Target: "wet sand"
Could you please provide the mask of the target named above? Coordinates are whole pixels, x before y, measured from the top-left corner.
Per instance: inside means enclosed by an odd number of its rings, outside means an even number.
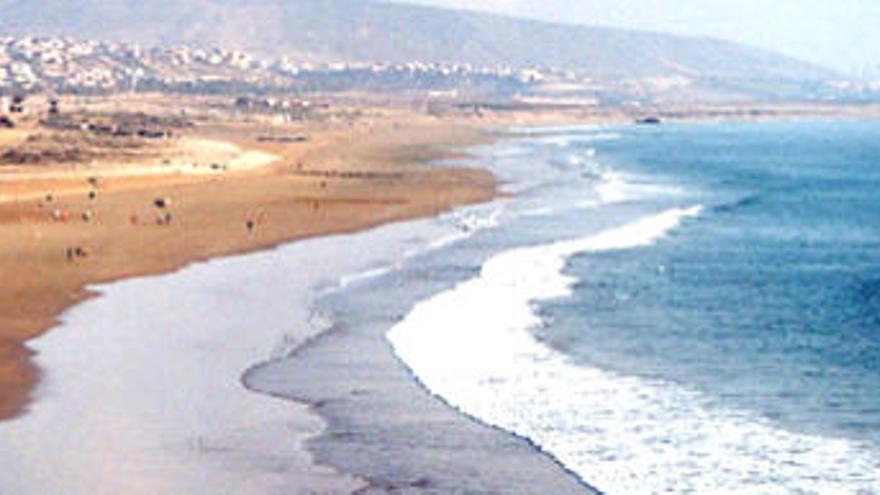
[[[361,229],[382,223],[440,212],[454,205],[485,200],[494,194],[494,180],[486,173],[470,170],[432,170],[416,164],[443,154],[435,146],[467,144],[486,139],[477,127],[406,116],[394,119],[376,119],[360,127],[324,124],[308,131],[312,139],[304,144],[257,143],[257,134],[266,132],[267,126],[229,125],[198,129],[200,138],[227,141],[244,149],[278,156],[279,160],[256,170],[218,174],[119,176],[103,179],[95,189],[81,179],[27,180],[0,183],[6,192],[13,188],[27,199],[0,202],[0,272],[5,275],[0,293],[0,420],[23,413],[41,373],[26,342],[53,327],[61,311],[93,295],[85,286],[136,276],[172,271],[194,261],[267,248],[296,239]],[[155,197],[170,197],[172,205],[159,213],[153,205]],[[82,247],[89,256],[68,260],[67,248]],[[52,212],[57,208],[71,213],[68,222],[53,221]],[[172,213],[173,219],[169,225],[156,225],[156,214]],[[83,222],[79,216],[88,209],[94,216],[90,222]],[[89,189],[97,190],[96,199],[86,197]],[[52,202],[43,201],[44,192],[53,194]],[[252,232],[246,228],[248,220],[255,222]],[[35,200],[27,193],[40,192]]]
[[[496,192],[493,178],[475,170],[425,169],[413,165],[444,155],[436,146],[465,145],[485,141],[480,125],[416,118],[372,121],[368,126],[321,127],[307,145],[258,144],[255,137],[266,129],[226,126],[202,130],[204,139],[225,140],[251,152],[280,157],[274,162],[227,174],[108,174],[93,201],[79,178],[28,180],[20,200],[0,202],[0,271],[6,275],[0,299],[0,420],[0,432],[5,448],[7,486],[23,486],[14,493],[176,493],[225,486],[233,493],[281,493],[373,491],[548,493],[582,493],[590,490],[527,442],[463,417],[424,391],[394,357],[383,338],[388,321],[344,322],[301,347],[292,358],[255,370],[279,377],[265,392],[306,401],[328,421],[329,429],[311,444],[318,460],[356,476],[313,464],[301,444],[324,427],[295,402],[267,399],[241,388],[237,372],[293,342],[298,344],[318,331],[290,315],[268,311],[266,326],[279,325],[272,333],[258,333],[230,355],[215,347],[217,337],[232,337],[250,324],[246,317],[263,314],[266,302],[259,286],[246,296],[224,276],[194,292],[220,287],[219,298],[190,301],[186,292],[174,298],[176,278],[133,280],[121,284],[127,303],[108,298],[85,302],[63,317],[67,323],[29,345],[30,341],[56,325],[60,312],[95,294],[88,286],[138,276],[174,271],[195,261],[268,248],[293,240],[356,230],[409,218],[434,215],[453,206],[489,200]],[[174,219],[170,225],[155,225],[153,198],[172,197]],[[56,206],[77,214],[88,209],[97,214],[91,222],[53,222],[48,214]],[[229,321],[205,328],[211,308],[229,309]],[[71,261],[64,254],[68,246],[86,247],[90,256]],[[41,204],[42,189],[56,193],[52,205]],[[34,396],[42,366],[48,375]],[[178,306],[189,310],[164,314],[164,308]],[[274,338],[283,340],[270,349],[261,346]],[[289,383],[289,372],[308,379]],[[114,331],[128,328],[121,341]],[[22,414],[35,397],[30,414]]]
[[[597,493],[550,457],[540,452],[531,442],[463,415],[421,386],[392,350],[384,335],[395,322],[388,315],[405,314],[409,302],[432,293],[430,283],[414,290],[411,284],[401,284],[393,278],[382,281],[381,300],[376,299],[376,286],[366,284],[348,293],[346,304],[338,307],[325,300],[334,321],[333,327],[299,348],[289,357],[274,360],[255,367],[245,376],[245,383],[254,390],[310,404],[327,422],[327,429],[308,443],[317,461],[356,475],[369,484],[361,493],[494,493],[517,494],[586,494]]]
[[[75,495],[210,493],[249,494],[410,492],[414,493],[589,493],[577,480],[526,442],[463,417],[421,389],[392,357],[376,321],[356,332],[327,328],[320,299],[347,277],[400,261],[412,247],[421,247],[438,234],[429,219],[392,224],[359,233],[302,240],[277,249],[196,264],[171,274],[132,279],[92,288],[104,294],[64,312],[61,327],[30,343],[38,353],[35,362],[46,371],[29,413],[0,424],[0,492],[21,495],[56,493]],[[328,398],[303,404],[264,389],[246,388],[261,362],[296,364],[271,370],[276,383],[295,383]],[[323,345],[334,361],[312,361],[306,354]],[[321,434],[334,440],[333,446],[309,440]],[[369,421],[346,422],[345,410]],[[349,404],[346,398],[352,390],[359,401]],[[371,293],[357,291],[368,301]]]
[[[61,315],[62,325],[28,344],[36,351],[35,363],[44,371],[28,413],[0,424],[0,493],[22,495],[57,493],[80,495],[224,493],[229,494],[349,493],[360,488],[364,482],[328,467],[315,465],[302,442],[321,431],[324,425],[306,406],[255,394],[242,387],[239,375],[253,363],[310,337],[321,328],[310,325],[310,302],[314,286],[352,266],[332,252],[345,240],[323,237],[260,253],[192,265],[176,273],[127,280],[93,288],[103,296],[79,304]]]
[[[390,352],[379,325],[367,325],[350,340],[339,341],[339,328],[326,333],[315,307],[318,297],[344,277],[400,260],[408,249],[430,242],[438,232],[425,230],[431,219],[392,224],[356,234],[316,237],[259,253],[198,263],[171,274],[136,278],[86,288],[103,296],[77,305],[62,314],[60,327],[28,344],[36,353],[33,363],[44,371],[28,413],[0,424],[0,487],[20,495],[64,492],[73,495],[185,493],[267,494],[376,492],[585,493],[587,488],[525,441],[461,416],[418,386]],[[305,397],[306,404],[242,385],[242,374],[257,362],[282,362],[295,347],[294,360],[299,369],[275,369],[286,383],[292,380],[329,398]],[[299,359],[322,342],[340,362],[330,363]],[[478,196],[450,196],[410,178],[408,188],[448,199],[459,198],[462,204]],[[345,404],[334,396],[352,386],[356,396],[381,400]],[[466,171],[438,169],[430,173],[457,179],[440,187],[453,187]],[[339,411],[367,412],[368,422],[353,422]],[[344,441],[328,449],[321,440],[308,443],[320,434]],[[450,203],[430,203],[432,214],[448,208]],[[494,191],[493,181],[489,180],[480,191]],[[348,442],[348,438],[368,438],[369,442]]]

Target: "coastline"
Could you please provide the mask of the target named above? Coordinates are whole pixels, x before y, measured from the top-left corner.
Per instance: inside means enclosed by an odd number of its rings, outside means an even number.
[[[458,146],[485,142],[486,136],[479,126],[467,125],[453,132],[455,138],[437,136],[436,129],[451,125],[446,122],[424,125],[416,134],[422,136],[422,142],[413,137],[405,144],[382,141],[366,144],[361,151],[308,154],[308,160],[321,161],[321,168],[305,172],[276,164],[271,167],[271,175],[241,176],[234,179],[266,186],[282,177],[300,188],[282,206],[309,209],[320,203],[322,223],[328,214],[336,224],[326,230],[305,225],[290,239],[267,236],[247,241],[253,243],[230,253],[222,250],[184,261],[178,266],[147,273],[126,275],[100,282],[105,283],[128,278],[172,272],[199,262],[255,251],[264,251],[290,242],[356,232],[393,222],[436,215],[455,207],[486,201],[497,197],[496,181],[486,173],[467,169],[409,170],[412,165],[456,154],[438,150],[439,146]],[[343,326],[332,331],[316,336],[293,354],[296,359],[313,352],[321,353],[347,339],[375,352],[379,359],[370,365],[386,376],[379,383],[360,383],[350,404],[364,405],[364,397],[391,394],[411,407],[413,397],[426,397],[428,402],[416,401],[422,415],[434,424],[457,431],[454,444],[431,443],[412,457],[412,469],[375,474],[370,466],[342,463],[343,471],[357,474],[362,491],[395,489],[428,491],[459,486],[458,480],[478,491],[500,491],[512,479],[522,476],[521,493],[544,492],[549,485],[558,493],[582,493],[589,488],[526,440],[463,416],[425,390],[387,348],[384,353],[377,347],[385,343],[381,328],[374,321],[360,330],[359,337]],[[320,427],[307,428],[310,446],[321,465],[340,466],[338,454],[326,439],[334,437],[337,442],[351,433],[352,424],[339,411],[337,397],[326,397],[313,390],[293,389],[272,394],[304,401],[329,421],[329,428],[319,438]],[[496,458],[500,451],[511,457],[474,476],[472,465]],[[152,189],[122,190],[119,195],[139,195],[137,201],[148,201]],[[369,209],[363,218],[342,218],[352,205]],[[170,186],[183,189],[212,186],[214,194],[229,181],[217,181],[221,184],[187,184]],[[363,357],[365,348],[343,345],[342,349],[349,354],[348,359]],[[481,455],[449,460],[466,445]],[[34,355],[27,347],[10,349],[26,353],[16,360],[28,364]],[[440,470],[429,460],[445,448],[444,463]],[[399,134],[400,127],[389,126],[378,133]],[[424,473],[426,468],[436,477],[406,477],[412,473]],[[354,173],[340,172],[346,164],[358,164]],[[81,288],[83,300],[95,294],[85,288],[89,281]],[[416,203],[407,194],[418,195],[429,200]],[[388,418],[384,417],[372,427],[385,428]],[[405,439],[409,447],[419,442],[410,437]],[[69,302],[65,313],[82,300]],[[396,418],[395,429],[408,420]],[[333,381],[323,377],[323,386]],[[241,230],[241,218],[234,222]],[[545,481],[528,484],[529,479]],[[505,480],[502,484],[492,485],[496,480]],[[373,190],[378,181],[382,190]],[[391,155],[390,163],[383,163]]]
[[[852,391],[848,400],[867,420],[843,428],[834,418],[850,417],[845,410],[797,412],[776,416],[778,404],[798,403],[785,387],[756,410],[753,383],[771,383],[759,371],[738,371],[741,355],[726,366],[753,381],[733,387],[726,379],[692,381],[653,364],[654,353],[674,331],[660,321],[654,336],[642,330],[650,326],[619,313],[643,292],[649,308],[668,285],[666,271],[704,269],[716,262],[713,231],[730,218],[730,210],[751,219],[778,190],[773,174],[789,175],[795,166],[810,164],[817,136],[832,134],[854,149],[877,129],[869,121],[732,126],[742,138],[740,165],[729,164],[723,143],[730,137],[731,125],[693,126],[657,131],[572,128],[569,135],[526,131],[522,142],[489,146],[487,162],[502,180],[519,167],[547,177],[549,184],[522,187],[514,200],[496,203],[503,212],[494,228],[404,267],[408,275],[391,274],[329,304],[337,321],[335,333],[295,355],[305,363],[278,363],[266,380],[273,391],[313,402],[331,422],[330,431],[311,444],[323,459],[375,480],[375,485],[403,489],[413,483],[450,491],[443,472],[431,472],[432,461],[445,463],[444,440],[406,424],[406,417],[433,418],[429,413],[409,414],[416,401],[394,401],[400,393],[387,372],[374,371],[378,345],[370,346],[371,324],[391,341],[396,353],[433,394],[481,420],[529,437],[585,479],[610,492],[773,490],[786,486],[805,490],[855,492],[877,486],[870,466],[876,464],[876,448],[862,395]],[[804,138],[786,142],[792,158],[765,175],[773,185],[755,191],[754,185],[707,195],[703,167],[687,167],[707,157],[707,168],[752,178],[752,166],[788,134]],[[307,377],[330,374],[344,385],[328,390],[283,379],[293,372]],[[849,154],[832,153],[815,167],[838,180],[837,171],[851,163]],[[703,338],[690,335],[663,356],[671,369],[679,364],[680,350]],[[837,252],[861,260],[862,232],[852,237],[831,231],[851,240]],[[793,376],[810,369],[772,367],[786,357],[773,353],[761,369]],[[687,267],[685,254],[696,245],[709,253]],[[849,381],[868,391],[877,380],[856,373]],[[870,191],[873,171],[856,168],[865,181],[857,198]],[[763,233],[748,226],[743,245],[754,246]],[[391,421],[370,423],[376,410],[390,411]],[[776,210],[766,209],[764,225],[775,225]],[[579,254],[569,263],[562,258],[582,249],[607,254]],[[817,196],[830,190],[812,174]],[[429,462],[410,471],[421,479],[404,475],[421,457]],[[754,136],[769,134],[763,147],[754,146]],[[595,199],[580,195],[597,183]],[[692,383],[716,385],[705,393]],[[630,354],[644,358],[626,366]],[[653,158],[669,147],[670,157]],[[702,359],[717,362],[711,350]],[[345,450],[372,455],[346,456]],[[368,357],[351,351],[368,348]],[[711,334],[704,326],[692,334]],[[803,145],[803,156],[790,151]]]
[[[381,327],[371,326],[372,342],[348,348],[352,357],[370,355],[377,359],[374,370],[364,370],[353,358],[346,372],[386,373],[395,396],[405,404],[404,415],[374,414],[372,426],[380,430],[412,422],[414,407],[420,430],[434,439],[419,451],[416,477],[403,486],[397,481],[413,472],[390,463],[391,476],[378,477],[351,466],[334,462],[312,446],[324,434],[339,432],[314,402],[278,398],[250,385],[253,368],[236,378],[262,356],[286,356],[293,347],[295,355],[336,334],[315,322],[314,305],[330,285],[347,285],[345,279],[407,256],[419,227],[435,223],[434,216],[384,224],[367,230],[302,239],[271,250],[196,263],[169,274],[133,278],[90,288],[103,296],[65,310],[60,327],[33,342],[37,364],[52,372],[39,386],[35,411],[0,425],[0,440],[12,449],[0,453],[0,458],[10,469],[0,474],[2,484],[24,494],[58,490],[73,494],[183,492],[212,487],[231,493],[366,493],[397,488],[428,493],[439,489],[526,493],[591,493],[587,486],[527,440],[464,416],[424,390],[387,348]],[[308,383],[330,391],[344,384],[318,367]],[[88,438],[74,458],[63,455],[77,438]],[[72,408],[83,412],[63,422],[58,419]],[[358,456],[363,463],[381,460],[381,456]],[[151,361],[162,367],[157,376],[151,369]],[[440,452],[445,460],[439,465],[432,458]],[[100,439],[114,438],[112,447]],[[449,225],[450,232],[456,233],[459,225]],[[386,436],[388,447],[398,444]],[[432,239],[433,232],[415,244]],[[139,459],[131,466],[126,459]]]
[[[0,461],[6,468],[0,472],[0,485],[14,493],[131,494],[223,492],[233,494],[270,493],[351,493],[365,486],[358,478],[315,463],[303,442],[323,430],[323,422],[307,406],[254,393],[241,385],[240,376],[255,360],[281,354],[324,330],[312,312],[314,299],[323,286],[390,255],[385,238],[394,224],[358,233],[317,237],[284,245],[276,249],[196,263],[169,274],[135,278],[95,287],[103,296],[75,306],[62,314],[62,327],[35,340],[36,362],[48,371],[37,389],[38,400],[30,413],[0,424]],[[356,247],[370,247],[366,255],[353,257]],[[402,238],[407,234],[406,227],[394,227]]]
[[[281,493],[290,488],[304,492],[349,493],[364,488],[364,480],[314,462],[302,443],[323,430],[323,422],[307,406],[257,394],[239,384],[239,375],[262,356],[275,339],[276,353],[323,330],[307,320],[309,291],[321,280],[349,275],[356,260],[370,261],[366,255],[329,256],[327,250],[387,225],[437,215],[454,207],[495,198],[495,178],[483,171],[420,167],[423,162],[456,155],[440,148],[486,141],[484,130],[470,127],[448,128],[445,133],[427,125],[387,138],[354,144],[342,153],[317,153],[325,170],[306,177],[306,187],[323,191],[305,198],[308,211],[320,204],[321,216],[303,230],[263,237],[257,244],[184,259],[177,265],[108,276],[106,280],[86,281],[49,327],[23,345],[6,347],[26,353],[18,361],[32,373],[17,392],[36,399],[31,410],[22,409],[0,424],[0,436],[7,447],[0,454],[8,468],[1,484],[22,494],[59,490],[69,493],[155,493],[144,489],[178,492],[211,485],[231,493]],[[296,278],[301,291],[296,304],[277,304],[286,310],[265,311],[262,298],[244,294],[231,303],[186,298],[210,298],[210,291],[186,289],[189,281],[222,269],[226,264],[240,267],[208,286],[238,291],[244,284],[231,281],[241,274],[260,278],[258,292],[267,280]],[[255,313],[268,329],[230,347],[221,342],[231,336],[223,325],[252,325]],[[274,267],[261,278],[253,266],[280,259],[295,260],[292,253],[325,261],[308,263],[289,274]],[[394,174],[394,179],[338,176],[345,163],[356,163],[356,173]],[[211,317],[201,311],[206,307],[225,308],[214,313],[227,315],[219,328],[211,328]],[[102,196],[139,195],[145,200],[150,190],[105,191]],[[74,443],[85,442],[76,459],[63,455]],[[179,308],[162,317],[150,312],[170,305]],[[159,376],[150,376],[150,360],[164,368]],[[122,462],[95,451],[96,447],[118,454]],[[257,181],[265,187],[264,177],[239,177],[235,181]],[[208,342],[222,346],[205,355],[203,346]],[[278,326],[294,326],[277,341]],[[136,459],[146,467],[131,468],[124,459]],[[345,215],[354,203],[361,214]],[[71,409],[83,411],[78,416],[65,418]],[[272,180],[283,174],[275,165]],[[220,469],[232,457],[243,457]],[[275,297],[292,295],[275,290]],[[174,318],[191,322],[191,329]],[[114,438],[112,447],[101,440]],[[304,200],[296,195],[293,207]]]
[[[56,198],[52,206],[64,207],[74,212],[89,208],[97,212],[97,219],[87,225],[74,221],[62,224],[52,223],[45,205],[37,198],[0,204],[0,238],[4,241],[0,259],[0,267],[8,276],[0,306],[0,420],[14,418],[26,410],[30,392],[41,377],[26,342],[54,328],[62,311],[95,295],[86,286],[141,276],[172,272],[194,262],[267,249],[295,240],[355,231],[390,222],[438,213],[456,205],[483,201],[493,197],[495,185],[490,175],[476,170],[433,170],[418,165],[447,153],[439,148],[446,145],[466,145],[488,139],[478,126],[414,119],[398,121],[386,119],[374,122],[369,129],[318,129],[308,146],[259,145],[253,141],[255,130],[221,129],[212,132],[243,146],[282,157],[259,171],[240,172],[221,177],[154,177],[141,181],[129,179],[102,183],[97,200],[89,201],[80,190]],[[151,200],[158,195],[173,198],[175,222],[164,226],[151,225]],[[64,257],[65,247],[75,244],[89,248],[90,258],[71,262]],[[245,229],[245,220],[253,218],[258,224],[252,233]],[[145,219],[141,225],[131,225],[129,217],[136,214]]]
[[[408,236],[419,241],[421,248],[410,249],[388,266],[374,266],[347,279],[317,300],[318,309],[327,316],[327,329],[286,354],[253,366],[243,376],[243,383],[254,392],[307,404],[327,423],[326,429],[306,443],[318,463],[358,477],[369,485],[357,493],[437,493],[596,494],[600,492],[531,439],[489,423],[457,407],[429,387],[394,350],[386,335],[413,307],[466,275],[468,270],[448,270],[448,239],[464,240],[494,226],[496,217],[507,208],[508,200],[501,196],[498,200],[457,209],[455,213],[428,221],[436,227],[452,224],[468,227],[463,232],[441,235],[424,231],[414,224]],[[493,159],[478,152],[472,163]],[[445,363],[454,368],[457,364],[453,357]]]
[[[394,315],[405,314],[412,302],[428,296],[444,285],[436,280],[424,281],[416,286],[401,281],[411,275],[395,272],[377,282],[368,278],[352,289],[330,294],[319,301],[320,308],[327,308],[333,321],[331,327],[299,346],[290,354],[254,366],[244,375],[243,382],[255,392],[307,404],[326,422],[326,428],[306,443],[319,465],[327,465],[365,481],[368,485],[357,493],[444,493],[593,494],[600,493],[527,438],[488,424],[459,410],[429,390],[394,352],[386,338],[386,332],[394,323]]]

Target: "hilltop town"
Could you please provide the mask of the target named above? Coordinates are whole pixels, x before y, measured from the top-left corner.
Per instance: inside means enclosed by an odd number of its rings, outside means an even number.
[[[104,41],[81,41],[58,37],[0,38],[0,92],[51,92],[81,94],[154,91],[159,90],[212,93],[244,88],[259,90],[285,90],[289,91],[410,88],[427,91],[515,92],[544,78],[539,70],[515,70],[510,67],[475,67],[468,64],[415,62],[402,64],[366,63],[328,63],[294,62],[285,58],[274,60],[261,59],[239,50],[207,49],[185,46],[162,48],[146,48],[134,43],[119,43]]]
[[[737,101],[755,101],[748,88],[732,87],[721,90],[706,87],[704,83],[684,76],[612,78],[552,66],[514,67],[509,65],[481,66],[466,63],[413,61],[405,63],[361,62],[321,62],[295,60],[285,57],[274,59],[261,58],[242,51],[181,45],[169,47],[145,47],[139,44],[104,41],[77,40],[65,37],[1,37],[0,42],[0,94],[54,93],[87,95],[126,92],[168,92],[196,94],[270,93],[301,94],[305,93],[359,91],[463,100],[500,101],[540,104],[550,102],[572,105],[643,105],[666,101],[720,100]],[[795,89],[777,88],[783,96],[789,91],[792,99],[819,101],[860,101],[880,98],[880,81],[853,82],[828,80]]]

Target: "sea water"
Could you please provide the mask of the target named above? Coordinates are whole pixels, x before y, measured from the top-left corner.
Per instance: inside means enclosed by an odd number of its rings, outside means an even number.
[[[459,232],[409,256],[391,270],[374,269],[370,290],[381,298],[383,276],[393,286],[433,284],[432,294],[412,301],[387,336],[396,353],[428,389],[464,413],[527,438],[597,489],[610,494],[691,493],[784,494],[880,494],[880,121],[815,121],[793,123],[737,123],[519,129],[497,144],[475,150],[474,164],[489,167],[504,180],[508,198],[436,220],[457,225]],[[350,291],[364,282],[352,278]]]

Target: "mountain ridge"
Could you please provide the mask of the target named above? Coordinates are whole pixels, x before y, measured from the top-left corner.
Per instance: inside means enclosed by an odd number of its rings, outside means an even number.
[[[364,62],[458,62],[484,66],[505,65],[554,67],[606,78],[683,77],[698,79],[816,80],[833,78],[835,74],[827,69],[758,48],[748,47],[725,41],[610,28],[557,24],[468,11],[385,2],[341,0],[262,0],[246,2],[239,0],[154,0],[144,3],[128,0],[0,0],[0,33],[64,35],[156,45],[180,43],[238,48],[273,56],[285,55],[298,60]]]

